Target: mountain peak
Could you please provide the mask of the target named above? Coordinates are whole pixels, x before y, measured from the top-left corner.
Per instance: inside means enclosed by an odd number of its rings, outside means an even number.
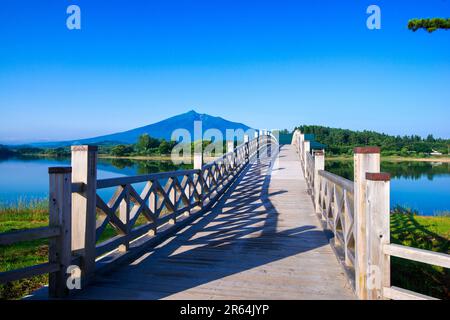
[[[178,129],[185,129],[194,137],[194,121],[202,121],[203,132],[209,129],[218,129],[225,137],[227,129],[241,129],[245,131],[251,128],[244,124],[230,121],[217,116],[212,116],[204,113],[200,114],[193,109],[185,113],[174,116],[158,122],[141,127],[122,132],[86,139],[59,142],[39,143],[31,144],[37,146],[59,146],[81,144],[99,144],[107,142],[122,143],[131,144],[137,141],[140,135],[147,134],[155,138],[170,140],[173,132]]]
[[[186,114],[198,115],[200,114],[193,109],[189,110],[191,111],[186,112]]]

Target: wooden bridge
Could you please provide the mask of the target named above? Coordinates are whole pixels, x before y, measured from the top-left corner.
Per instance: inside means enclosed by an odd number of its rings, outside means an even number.
[[[302,133],[296,130],[291,145],[279,145],[271,134],[258,134],[251,140],[246,136],[243,143],[235,148],[231,142],[225,155],[203,166],[202,154],[194,154],[194,169],[140,176],[98,180],[96,176],[97,151],[95,147],[81,146],[72,148],[72,168],[50,168],[50,227],[0,234],[0,245],[41,238],[50,238],[49,263],[1,273],[0,281],[5,282],[49,272],[49,286],[35,292],[29,299],[61,298],[74,299],[411,299],[428,299],[432,298],[390,286],[390,256],[396,256],[450,268],[450,259],[448,255],[389,244],[389,175],[379,172],[380,156],[378,148],[365,147],[355,149],[355,182],[324,171],[325,156],[322,150],[312,152]],[[98,194],[99,189],[116,188],[113,197],[106,202]],[[102,238],[108,225],[117,231],[117,236]],[[139,184],[144,184],[142,191],[137,192]],[[80,280],[81,289],[75,289]]]

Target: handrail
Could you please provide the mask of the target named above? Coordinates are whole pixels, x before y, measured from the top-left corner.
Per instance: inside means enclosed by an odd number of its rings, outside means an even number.
[[[354,185],[353,181],[351,181],[340,176],[324,170],[319,170],[318,172],[320,176],[321,176],[330,181],[343,188],[352,193],[354,193]]]
[[[9,245],[14,244],[19,242],[37,240],[57,237],[61,234],[60,227],[51,227],[47,226],[45,227],[35,228],[13,231],[4,233],[0,233],[0,245]]]
[[[201,171],[198,169],[194,169],[190,170],[183,170],[166,172],[154,173],[146,175],[130,176],[124,177],[103,179],[97,180],[97,189],[109,188],[121,185],[131,184],[145,182],[154,180],[158,179],[162,179],[180,176],[191,174],[197,174]]]
[[[389,192],[389,175],[376,172],[365,172],[356,168],[374,168],[377,161],[379,166],[379,156],[371,157],[379,152],[379,148],[357,148],[355,152],[355,178],[358,173],[358,185],[351,181],[340,176],[324,170],[324,158],[321,163],[322,168],[316,167],[316,154],[307,152],[309,147],[309,142],[304,140],[304,135],[297,129],[294,133],[292,143],[297,150],[308,187],[311,191],[314,201],[315,210],[324,226],[333,232],[334,236],[331,243],[349,278],[359,297],[363,299],[413,299],[426,300],[434,298],[390,285],[390,267],[388,258],[392,256],[446,268],[450,268],[450,255],[446,254],[389,243],[389,222],[390,216],[389,197],[385,197]],[[369,269],[377,267],[379,271],[375,276],[383,287],[371,288],[367,283]],[[355,224],[356,219],[363,221],[361,229]],[[356,237],[357,231],[362,242],[358,244]],[[358,188],[360,192],[357,199],[355,192]],[[362,252],[370,246],[370,251]],[[355,259],[358,253],[360,255],[359,260]],[[360,268],[357,273],[356,263]]]
[[[433,265],[438,266],[445,268],[450,268],[450,255],[448,254],[421,249],[406,246],[395,244],[388,244],[383,247],[384,254],[414,261]]]

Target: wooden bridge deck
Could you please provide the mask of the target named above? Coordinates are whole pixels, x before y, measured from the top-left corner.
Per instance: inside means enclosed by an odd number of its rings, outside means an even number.
[[[294,147],[287,145],[281,147],[279,161],[274,163],[269,159],[249,165],[212,210],[157,247],[136,260],[97,277],[89,287],[75,295],[74,299],[355,299],[354,295],[336,259],[325,234],[319,226]]]

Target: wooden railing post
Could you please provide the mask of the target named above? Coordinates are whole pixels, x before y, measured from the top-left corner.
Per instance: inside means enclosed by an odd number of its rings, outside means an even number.
[[[308,140],[304,140],[303,143],[303,161],[304,173],[305,179],[307,176],[307,155],[310,151],[310,141]]]
[[[299,151],[300,159],[303,165],[303,161],[304,157],[303,158],[304,150],[303,152],[304,148],[304,144],[303,146],[305,140],[304,138],[304,134],[302,133],[300,133],[299,138]]]
[[[366,282],[367,294],[366,298],[370,300],[378,300],[383,299],[383,287],[390,288],[390,257],[383,252],[383,246],[390,243],[390,175],[386,173],[366,173],[366,218],[367,264],[366,266],[367,272]]]
[[[198,149],[194,151],[194,169],[199,170],[199,175],[198,179],[199,179],[200,190],[199,194],[200,198],[200,202],[199,207],[203,209],[204,198],[205,192],[205,188],[204,186],[205,182],[204,180],[202,167],[203,165],[203,151],[200,147],[198,151]]]
[[[202,169],[203,163],[203,153],[201,152],[195,152],[194,155],[194,169]]]
[[[254,136],[256,140],[256,161],[259,157],[259,132],[257,131],[255,131]]]
[[[355,248],[355,287],[358,298],[363,299],[367,299],[367,273],[368,275],[367,265],[368,253],[367,235],[366,198],[366,173],[369,172],[375,173],[380,172],[380,147],[359,147],[354,149],[354,226]]]
[[[325,169],[325,154],[323,150],[317,151],[315,151],[314,156],[314,204],[316,213],[320,213],[322,217],[322,211],[321,207],[319,203],[320,193],[320,177],[318,172]]]
[[[68,275],[66,272],[71,263],[72,258],[71,245],[71,237],[72,233],[71,226],[71,205],[72,201],[71,196],[72,193],[71,178],[72,167],[53,167],[48,169],[49,175],[49,227],[60,227],[60,237],[50,239],[49,244],[49,262],[59,264],[59,271],[49,274],[49,296],[56,298],[64,297],[68,294],[67,281]]]
[[[246,133],[244,136],[245,152],[245,163],[248,163],[249,159],[249,137]]]
[[[130,209],[131,211],[130,202],[130,193],[128,185],[124,185],[123,187],[125,190],[125,196],[120,203],[119,212],[119,217],[121,221],[125,226],[126,230],[126,234],[129,234],[130,230],[129,226],[130,218]],[[129,250],[129,243],[127,240],[127,242],[119,246],[119,251],[121,252],[125,252]]]
[[[72,194],[72,249],[74,253],[81,256],[81,263],[82,283],[86,283],[93,276],[95,268],[96,248],[96,196],[97,174],[97,146],[72,146],[72,183],[83,183],[84,187],[82,192]]]
[[[233,153],[231,161],[230,166],[232,170],[235,168],[235,163],[234,144],[234,140],[230,141],[227,141],[226,148],[227,146],[227,153]]]

